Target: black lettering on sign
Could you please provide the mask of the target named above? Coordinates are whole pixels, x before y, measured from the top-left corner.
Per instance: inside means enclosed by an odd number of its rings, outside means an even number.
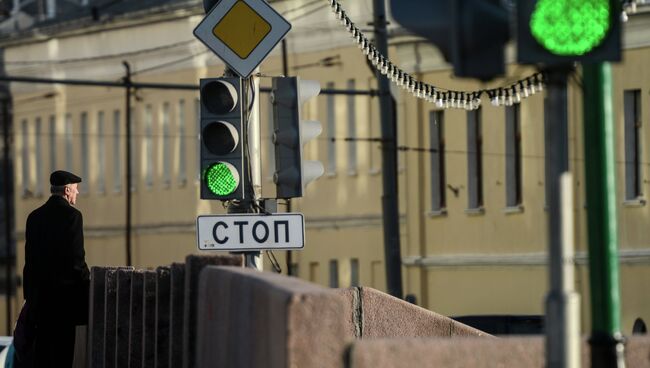
[[[235,225],[239,227],[239,243],[242,244],[244,243],[244,225],[248,225],[250,223],[247,221],[235,221],[234,224]]]
[[[227,224],[221,221],[218,221],[214,226],[212,231],[214,240],[219,244],[224,244],[228,241],[229,237],[227,236],[226,236],[222,239],[221,240],[218,236],[218,229],[220,226],[226,229],[229,228]]]
[[[269,229],[266,223],[262,221],[258,221],[253,225],[253,229],[252,233],[253,237],[257,243],[265,243],[269,236]],[[264,230],[264,234],[261,238],[257,236],[258,231],[257,230],[261,224]]]
[[[275,242],[279,244],[279,237],[280,229],[279,231],[280,225],[284,225],[285,235],[285,242],[288,243],[289,241],[289,229],[288,222],[287,220],[284,220],[280,221],[274,221]]]

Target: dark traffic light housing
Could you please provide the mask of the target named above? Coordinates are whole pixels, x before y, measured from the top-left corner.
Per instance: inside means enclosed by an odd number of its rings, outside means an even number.
[[[483,80],[488,80],[505,73],[505,61],[504,52],[505,46],[510,38],[510,26],[508,12],[500,0],[391,0],[391,13],[395,20],[405,28],[414,33],[424,37],[439,48],[445,59],[454,66],[454,72],[455,76],[477,78]]]
[[[244,122],[242,94],[242,86],[240,78],[226,77],[228,78],[213,78],[201,79],[200,84],[200,163],[201,173],[200,198],[222,200],[242,199],[246,196],[247,176],[247,158],[245,154],[246,131]]]
[[[273,77],[272,84],[273,123],[273,142],[275,149],[275,164],[276,170],[273,176],[273,180],[276,185],[276,198],[294,198],[303,196],[305,187],[308,183],[323,175],[323,165],[318,161],[303,160],[303,145],[318,136],[323,129],[319,121],[304,121],[301,116],[301,105],[307,101],[317,96],[320,92],[320,82],[311,80],[302,80],[297,77]]]

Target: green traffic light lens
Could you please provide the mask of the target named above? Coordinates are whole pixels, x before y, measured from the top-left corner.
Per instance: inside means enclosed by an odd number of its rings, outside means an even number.
[[[222,196],[230,195],[238,188],[240,179],[237,171],[233,165],[225,162],[219,162],[212,165],[205,171],[204,180],[209,190],[215,195]]]
[[[550,52],[562,56],[581,56],[591,51],[602,43],[610,28],[610,17],[612,9],[609,0],[541,0],[537,2],[530,21],[530,30],[535,39]]]

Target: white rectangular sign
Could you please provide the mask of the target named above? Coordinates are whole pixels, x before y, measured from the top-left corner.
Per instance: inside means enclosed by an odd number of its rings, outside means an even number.
[[[219,250],[230,251],[263,250],[303,249],[304,245],[304,216],[300,213],[283,213],[270,215],[250,214],[206,215],[197,217],[197,231],[198,249],[203,250]]]

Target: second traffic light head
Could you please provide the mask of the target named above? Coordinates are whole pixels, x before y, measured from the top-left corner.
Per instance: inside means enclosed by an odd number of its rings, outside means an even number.
[[[320,91],[320,83],[312,80],[301,80],[296,77],[275,77],[273,81],[272,91],[273,115],[273,124],[274,128],[273,141],[275,148],[275,158],[276,170],[273,177],[276,185],[276,198],[291,198],[303,196],[304,188],[309,182],[321,176],[324,171],[322,163],[315,161],[303,161],[303,145],[320,134],[322,130],[320,122],[316,121],[301,121],[301,105],[308,100],[317,96]]]
[[[391,12],[396,21],[410,31],[426,38],[440,50],[446,60],[454,65],[454,72],[455,76],[476,78],[486,80],[504,74],[505,68],[504,48],[510,37],[508,12],[499,0],[391,0]]]
[[[222,200],[243,199],[246,194],[245,189],[247,185],[247,162],[244,150],[246,135],[241,99],[241,83],[239,78],[209,78],[201,80],[200,89],[200,98],[201,106],[200,117],[201,141],[200,162],[202,175],[201,180],[201,198]]]

